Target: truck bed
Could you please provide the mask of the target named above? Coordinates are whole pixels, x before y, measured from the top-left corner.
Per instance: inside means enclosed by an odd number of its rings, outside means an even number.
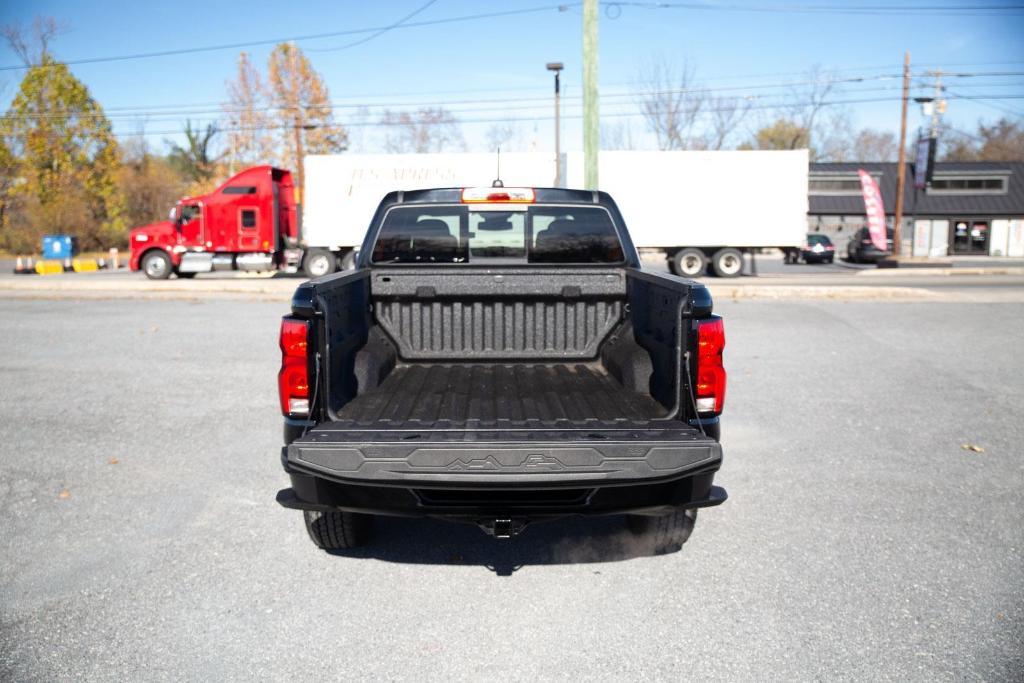
[[[397,366],[379,386],[357,397],[342,408],[334,425],[365,429],[486,428],[506,429],[520,427],[635,427],[664,415],[664,409],[649,396],[626,390],[599,364],[410,364]]]

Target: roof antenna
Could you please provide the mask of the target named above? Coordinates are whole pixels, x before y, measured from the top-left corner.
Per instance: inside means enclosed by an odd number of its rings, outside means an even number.
[[[500,145],[497,149],[497,177],[492,183],[492,188],[500,188],[505,187],[500,177]]]

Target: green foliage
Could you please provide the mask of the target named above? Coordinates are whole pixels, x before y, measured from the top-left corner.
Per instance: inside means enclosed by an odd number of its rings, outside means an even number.
[[[187,143],[183,146],[173,142],[168,142],[170,149],[168,160],[179,173],[190,180],[195,187],[207,187],[217,171],[217,165],[222,155],[215,155],[212,151],[212,142],[219,132],[215,124],[208,124],[205,130],[193,129],[191,121],[187,121],[184,132]]]
[[[0,138],[3,142],[0,164],[6,164],[2,186],[3,224],[0,233],[0,247],[18,251],[37,250],[41,235],[48,233],[69,233],[77,236],[84,250],[124,244],[123,198],[116,181],[120,163],[118,147],[102,109],[82,83],[72,75],[67,66],[44,54],[38,64],[29,68],[8,111],[0,121]]]

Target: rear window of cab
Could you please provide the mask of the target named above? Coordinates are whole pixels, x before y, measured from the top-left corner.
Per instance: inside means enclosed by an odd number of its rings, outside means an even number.
[[[624,253],[610,214],[603,207],[542,205],[516,206],[505,204],[446,205],[444,206],[397,206],[386,214],[372,252],[372,263],[379,264],[485,263],[490,264],[615,264],[624,262]]]

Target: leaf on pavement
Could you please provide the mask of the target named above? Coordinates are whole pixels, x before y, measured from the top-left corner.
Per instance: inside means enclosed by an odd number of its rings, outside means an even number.
[[[973,444],[968,444],[966,443],[961,445],[962,449],[977,453],[983,453],[986,451],[983,447]]]
[[[66,499],[70,497],[70,491],[66,489],[62,489],[59,493],[58,495],[60,499]]]
[[[119,459],[115,457],[113,457],[108,460],[108,464],[115,465],[120,463]]]

